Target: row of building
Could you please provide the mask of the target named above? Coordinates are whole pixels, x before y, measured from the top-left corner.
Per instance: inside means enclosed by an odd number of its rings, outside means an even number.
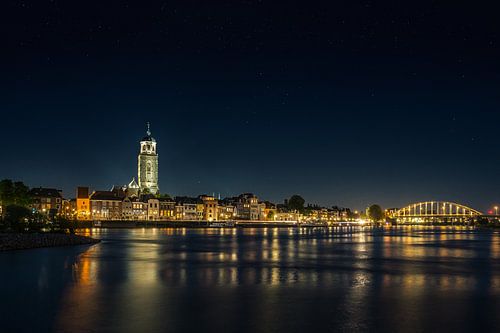
[[[251,193],[245,193],[238,196],[221,199],[210,195],[201,195],[197,197],[178,196],[174,198],[151,194],[141,194],[137,191],[133,181],[129,186],[114,186],[110,191],[98,191],[90,192],[89,187],[78,187],[75,199],[65,200],[60,190],[46,188],[35,188],[31,190],[33,211],[51,216],[59,215],[71,219],[75,219],[83,221],[213,221],[230,221],[239,220],[262,221],[298,221],[333,222],[345,219],[346,215],[346,210],[315,207],[305,216],[295,211],[290,211],[282,205],[260,200],[257,196]]]
[[[312,207],[306,217],[295,211],[291,211],[284,205],[276,205],[267,201],[262,201],[252,193],[245,193],[238,196],[222,199],[207,195],[201,195],[197,197],[172,197],[160,195],[158,180],[158,150],[156,139],[152,137],[148,122],[146,134],[140,141],[137,169],[137,182],[134,177],[128,185],[120,186],[114,186],[110,191],[95,191],[91,193],[88,187],[77,187],[76,199],[64,200],[60,190],[45,188],[35,188],[31,190],[33,211],[51,216],[60,215],[73,219],[98,221],[103,220],[164,221],[208,221],[241,220],[264,221],[306,221],[333,222],[346,218],[346,210]]]

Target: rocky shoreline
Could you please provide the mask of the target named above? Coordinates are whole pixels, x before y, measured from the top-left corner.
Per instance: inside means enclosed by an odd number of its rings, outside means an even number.
[[[0,251],[16,250],[37,248],[52,247],[76,245],[95,244],[101,242],[99,240],[84,236],[69,234],[43,233],[24,234],[16,233],[0,233]]]

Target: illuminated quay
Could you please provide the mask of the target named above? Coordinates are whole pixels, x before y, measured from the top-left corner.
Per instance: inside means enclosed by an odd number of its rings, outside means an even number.
[[[149,122],[146,134],[139,142],[139,152],[137,158],[137,174],[127,185],[115,185],[109,190],[97,190],[91,191],[89,187],[77,187],[76,198],[70,199],[63,198],[62,191],[52,188],[34,188],[30,190],[30,208],[34,214],[46,216],[48,220],[60,217],[70,220],[90,223],[94,226],[140,225],[161,226],[211,226],[215,227],[234,226],[318,226],[384,224],[464,224],[469,225],[498,220],[498,207],[486,215],[477,210],[462,204],[444,201],[427,201],[410,204],[402,208],[383,209],[378,205],[372,205],[364,212],[336,206],[326,207],[308,203],[300,195],[293,195],[282,203],[275,203],[261,199],[253,193],[244,193],[235,196],[222,198],[218,195],[172,196],[160,192],[159,181],[158,142],[152,135]],[[0,202],[0,213],[3,208]]]
[[[197,196],[173,196],[160,192],[159,179],[159,143],[152,135],[150,124],[147,123],[146,135],[139,140],[139,151],[137,157],[137,173],[128,184],[112,186],[111,190],[92,190],[86,186],[79,186],[76,190],[76,198],[64,198],[60,189],[37,187],[30,189],[25,198],[26,206],[34,215],[30,219],[50,222],[58,218],[81,222],[88,226],[137,226],[209,226],[216,227],[239,226],[316,226],[386,224],[396,225],[457,224],[472,225],[493,222],[498,223],[498,205],[486,214],[466,205],[447,201],[428,201],[413,203],[401,208],[393,208],[384,210],[377,204],[371,205],[364,211],[358,211],[343,207],[335,206],[327,207],[307,202],[299,195],[294,195],[280,203],[263,200],[254,193],[244,193],[223,198],[219,195],[202,194]],[[16,183],[7,179],[2,181],[2,188],[5,193],[1,193],[7,203],[17,201],[8,199],[9,193],[16,193]],[[0,202],[0,215],[4,210],[5,203]]]

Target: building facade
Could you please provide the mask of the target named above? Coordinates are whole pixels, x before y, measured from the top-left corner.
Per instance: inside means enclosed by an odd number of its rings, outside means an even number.
[[[162,220],[173,220],[175,217],[175,208],[176,204],[175,203],[172,199],[168,198],[159,198],[159,219]]]
[[[89,187],[79,187],[77,188],[76,207],[76,216],[78,220],[90,220],[91,218],[90,202]]]
[[[299,222],[301,221],[301,217],[299,213],[293,212],[277,212],[274,218],[275,221],[284,222]]]
[[[235,206],[229,203],[228,204],[224,203],[220,203],[218,207],[218,220],[224,221],[228,221],[233,220],[235,219],[237,215],[236,208]]]
[[[140,151],[138,157],[138,183],[141,193],[159,194],[158,179],[158,157],[156,140],[151,135],[151,133],[148,122],[147,135],[140,142]]]
[[[139,198],[133,197],[134,198],[129,198],[131,203],[131,207],[132,211],[130,215],[131,215],[131,220],[140,221],[145,220],[147,219],[148,207],[148,203],[141,200]]]
[[[203,201],[199,198],[183,197],[175,197],[175,219],[178,220],[191,221],[195,221],[202,220],[204,215],[204,205]]]
[[[264,214],[263,219],[267,221],[274,221],[277,213],[278,212],[277,209],[276,205],[268,201],[263,202],[263,203],[265,206],[263,216]]]
[[[94,191],[90,197],[90,204],[93,220],[123,220],[123,203],[125,196],[117,192],[109,191]]]
[[[50,188],[44,188],[40,187],[38,188],[34,188],[30,190],[30,194],[33,200],[32,205],[32,209],[36,212],[44,214],[53,217],[60,213],[62,209],[62,197],[61,190],[54,189]]]
[[[218,201],[215,197],[211,196],[203,195],[199,197],[202,200],[203,204],[203,220],[208,221],[213,221],[218,220]]]
[[[257,196],[251,193],[245,193],[238,196],[236,204],[237,218],[245,220],[251,220],[255,221],[260,220],[265,220],[265,212],[266,206],[264,203],[260,203]]]
[[[160,203],[158,199],[156,198],[151,198],[147,200],[148,208],[147,212],[148,220],[152,221],[154,220],[158,220],[160,215]]]

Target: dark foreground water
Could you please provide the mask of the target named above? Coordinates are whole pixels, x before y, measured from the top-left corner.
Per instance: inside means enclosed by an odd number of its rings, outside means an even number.
[[[500,331],[500,233],[443,229],[426,230],[405,228],[380,230],[342,229],[268,229],[189,230],[185,229],[140,229],[87,231],[104,242],[97,245],[20,251],[0,253],[0,332],[175,332],[322,332],[339,330],[348,331],[470,331],[479,332]]]

